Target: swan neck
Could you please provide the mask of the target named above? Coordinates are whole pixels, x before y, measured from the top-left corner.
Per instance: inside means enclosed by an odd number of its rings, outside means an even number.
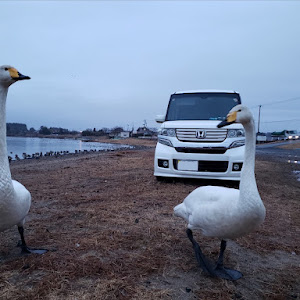
[[[1,86],[0,87],[0,111],[1,115],[0,122],[0,128],[2,134],[3,130],[5,134],[6,132],[6,101],[8,90],[9,89]]]
[[[241,191],[243,187],[243,184],[246,184],[247,186],[251,185],[252,189],[254,186],[256,189],[255,171],[254,173],[255,165],[255,158],[256,138],[254,122],[252,119],[252,121],[245,124],[243,124],[245,131],[245,155],[244,162],[241,174],[240,187]]]
[[[11,174],[10,171],[7,152],[6,135],[6,101],[8,89],[8,87],[4,87],[0,85],[0,197],[1,197],[10,193],[12,188]]]
[[[0,87],[0,154],[1,160],[5,155],[7,159],[7,154],[6,135],[6,101],[8,89],[6,88]]]
[[[245,129],[245,156],[244,163],[242,168],[240,184],[240,199],[238,207],[239,211],[241,215],[245,212],[252,212],[253,216],[258,224],[261,224],[265,218],[265,208],[263,203],[260,197],[256,182],[254,168],[255,170],[255,159],[256,139],[256,135],[255,131],[254,120],[246,124],[243,124]],[[247,213],[245,216],[247,217]]]

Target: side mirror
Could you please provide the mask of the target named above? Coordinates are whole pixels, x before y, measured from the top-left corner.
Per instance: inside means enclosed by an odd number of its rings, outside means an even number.
[[[159,123],[163,123],[165,120],[165,115],[157,115],[155,119],[156,122]]]

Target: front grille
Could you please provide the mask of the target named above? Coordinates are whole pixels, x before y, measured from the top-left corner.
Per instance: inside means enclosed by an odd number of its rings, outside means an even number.
[[[201,172],[219,172],[223,173],[227,171],[228,167],[228,161],[198,161],[198,171]],[[173,162],[173,166],[175,170],[178,170],[177,164],[178,166],[178,160],[174,159]]]
[[[179,140],[185,142],[221,142],[225,140],[227,135],[227,129],[176,129],[176,135],[178,139]],[[204,137],[196,138],[197,131],[205,132]]]
[[[175,149],[177,152],[186,153],[197,153],[214,154],[223,154],[226,152],[227,148],[223,147],[205,147],[201,148],[193,147],[175,147]]]

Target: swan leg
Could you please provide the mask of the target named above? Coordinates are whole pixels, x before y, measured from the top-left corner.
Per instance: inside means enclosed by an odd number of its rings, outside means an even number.
[[[186,232],[189,239],[193,245],[193,246],[195,253],[196,259],[199,265],[205,273],[209,274],[213,276],[214,276],[214,269],[211,262],[205,257],[201,250],[199,245],[195,240],[193,237],[192,231],[189,229],[187,229]]]
[[[217,262],[217,266],[215,267],[221,267],[223,266],[223,262],[224,252],[226,250],[227,242],[225,240],[221,240],[220,251],[219,256]]]
[[[227,242],[224,240],[221,241],[220,249],[220,253],[217,262],[214,272],[216,277],[218,277],[229,280],[236,280],[241,278],[242,277],[242,273],[236,270],[229,269],[224,267],[223,263],[224,251],[225,251]]]
[[[224,252],[226,248],[226,241],[224,240],[221,241],[220,253],[217,262],[216,267],[213,267],[211,262],[205,257],[201,250],[199,245],[195,240],[193,237],[192,231],[189,229],[187,229],[187,235],[191,242],[192,242],[195,253],[196,258],[200,267],[201,267],[203,271],[213,277],[216,277],[229,280],[236,280],[242,277],[242,273],[238,271],[230,269],[225,268],[223,265]]]
[[[24,230],[23,226],[18,226],[18,230],[21,238],[21,245],[20,245],[22,249],[22,253],[24,253],[31,254],[29,253],[41,254],[45,253],[49,250],[43,249],[32,249],[27,246],[25,241],[24,234]]]

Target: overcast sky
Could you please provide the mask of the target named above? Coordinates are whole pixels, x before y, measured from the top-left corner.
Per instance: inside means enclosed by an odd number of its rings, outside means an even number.
[[[262,105],[261,116],[261,132],[286,129],[300,129],[300,2],[294,1],[113,1],[0,1],[1,14],[0,23],[1,41],[0,64],[12,64],[23,74],[31,76],[31,80],[17,83],[10,88],[7,106],[7,122],[26,123],[28,127],[55,126],[79,130],[90,128],[113,127],[119,125],[125,128],[138,127],[146,120],[149,127],[157,126],[154,121],[155,115],[165,113],[170,94],[179,90],[202,89],[223,89],[240,91],[242,102],[252,108],[256,119],[258,115],[258,105]],[[298,97],[298,100],[279,102]]]

